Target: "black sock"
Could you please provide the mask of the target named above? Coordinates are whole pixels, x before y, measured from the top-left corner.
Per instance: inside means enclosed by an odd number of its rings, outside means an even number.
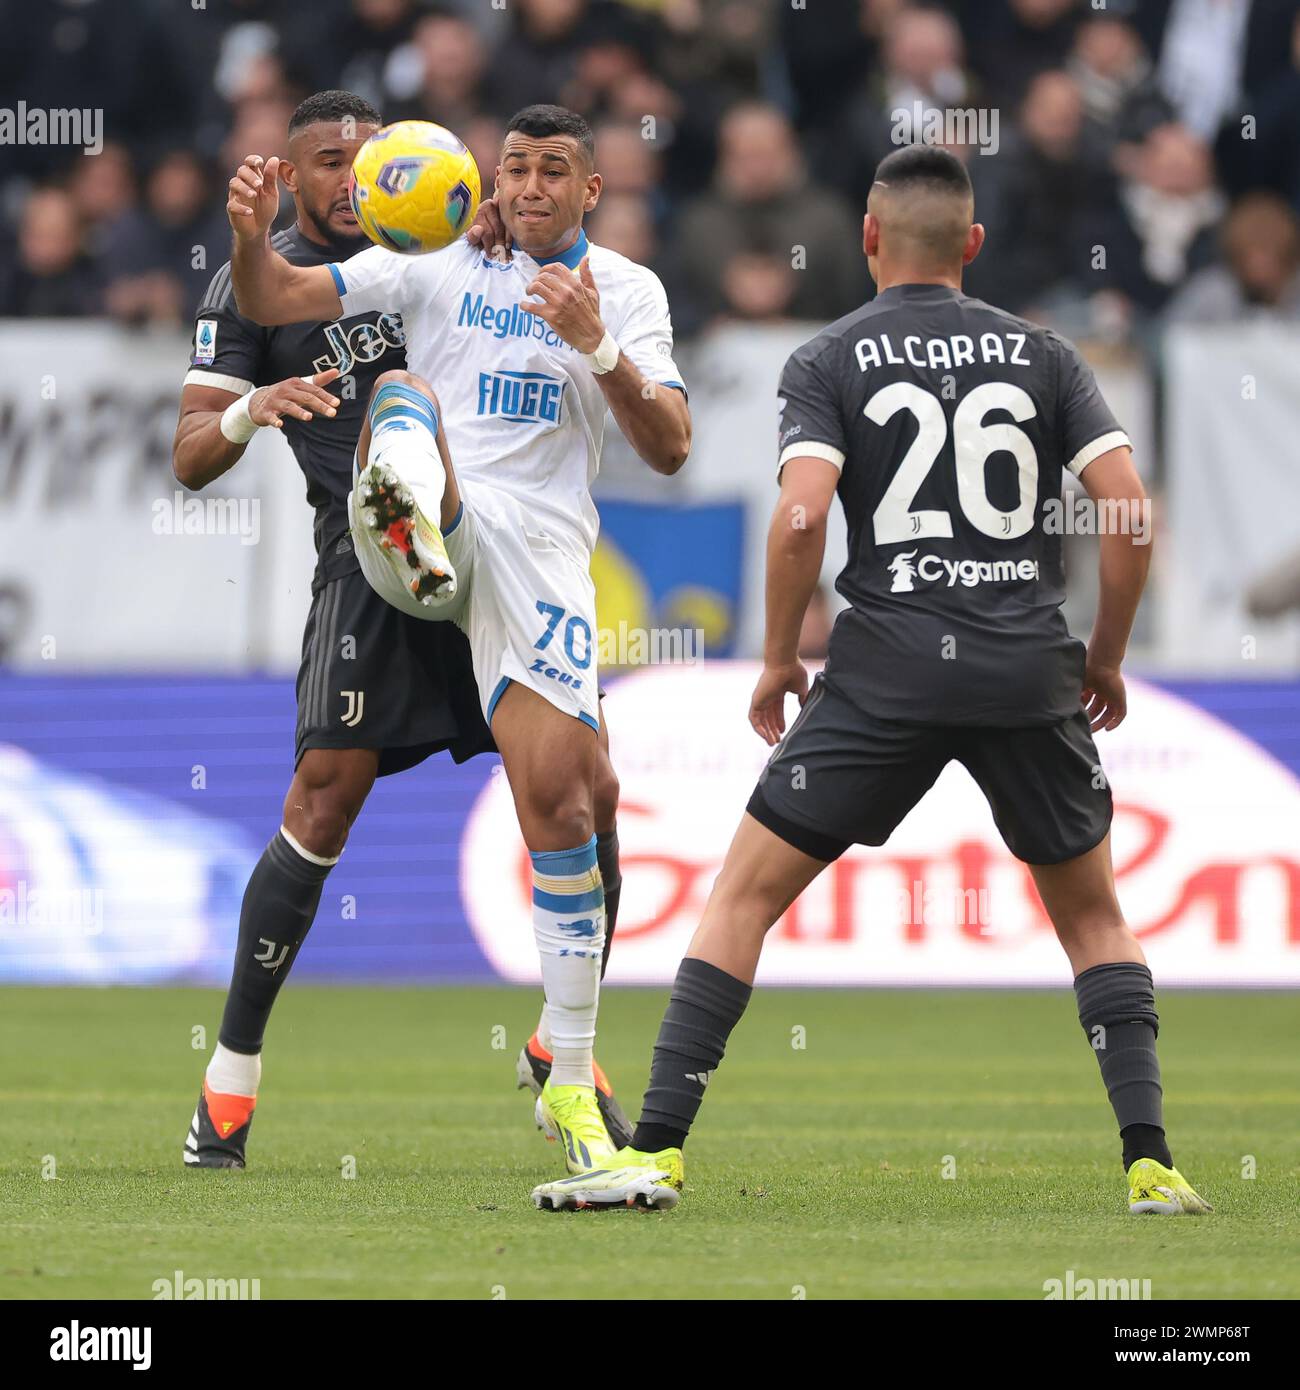
[[[253,871],[244,894],[233,971],[219,1035],[220,1043],[234,1051],[246,1054],[260,1053],[269,1014],[317,911],[324,883],[332,865],[318,865],[301,856],[278,831]]]
[[[597,853],[598,865],[603,887],[606,919],[604,944],[601,969],[602,980],[607,968],[614,934],[621,891],[621,874],[619,864],[619,846],[616,828],[597,835]]]
[[[1126,1126],[1120,1131],[1123,1145],[1123,1162],[1126,1172],[1134,1162],[1142,1158],[1151,1158],[1168,1167],[1173,1167],[1173,1160],[1168,1148],[1164,1130],[1158,1127],[1139,1123]]]
[[[1159,1024],[1151,975],[1147,966],[1129,961],[1098,965],[1081,973],[1074,982],[1080,1021],[1096,1054],[1123,1141],[1125,1170],[1139,1157],[1150,1157],[1171,1167],[1173,1162],[1164,1138],[1161,1078],[1155,1043]]]
[[[729,1035],[742,1016],[752,993],[752,987],[703,960],[688,958],[681,962],[654,1049],[650,1081],[631,1146],[646,1153],[683,1145],[712,1075],[722,1060]]]

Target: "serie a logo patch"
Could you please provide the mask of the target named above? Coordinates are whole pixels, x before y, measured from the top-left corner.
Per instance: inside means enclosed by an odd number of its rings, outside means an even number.
[[[210,365],[215,361],[218,321],[205,319],[197,322],[195,341],[195,365]]]

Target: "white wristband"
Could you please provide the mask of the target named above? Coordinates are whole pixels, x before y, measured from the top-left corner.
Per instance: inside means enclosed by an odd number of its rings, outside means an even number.
[[[248,442],[260,427],[250,416],[249,405],[253,392],[250,391],[235,401],[223,412],[220,422],[220,430],[224,437],[232,443],[241,444]]]
[[[607,329],[600,343],[594,351],[583,355],[586,362],[594,374],[600,375],[608,372],[616,366],[620,353],[619,346]]]

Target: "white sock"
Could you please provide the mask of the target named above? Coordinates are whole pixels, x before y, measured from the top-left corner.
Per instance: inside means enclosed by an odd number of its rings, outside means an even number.
[[[553,1040],[550,1027],[547,1006],[543,1004],[536,1031],[536,1036],[542,1048],[549,1052],[553,1052]]]
[[[434,525],[439,525],[443,495],[446,488],[446,475],[436,441],[437,417],[431,402],[409,387],[390,382],[380,389],[370,407],[371,438],[367,458],[368,463],[384,463],[393,469],[409,487],[420,509]]]
[[[216,1093],[252,1097],[256,1097],[261,1075],[262,1063],[260,1054],[244,1054],[231,1051],[218,1042],[208,1065],[205,1075],[209,1088]]]
[[[533,853],[533,916],[546,1000],[544,1019],[549,1035],[548,1049],[553,1055],[551,1082],[557,1085],[594,1086],[592,1066],[605,926],[603,893],[593,835],[586,845],[567,851]]]

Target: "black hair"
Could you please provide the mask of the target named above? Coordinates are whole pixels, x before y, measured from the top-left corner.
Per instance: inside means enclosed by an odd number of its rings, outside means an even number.
[[[320,121],[339,122],[351,117],[357,124],[383,125],[382,118],[378,110],[369,102],[352,92],[338,89],[332,89],[314,93],[299,104],[289,121],[288,132],[291,137],[299,129]]]
[[[874,182],[888,186],[891,191],[923,186],[968,197],[972,197],[972,185],[965,165],[949,151],[938,145],[913,144],[895,151],[884,158],[877,167]]]
[[[520,110],[509,121],[505,133],[517,132],[535,138],[560,135],[573,137],[585,151],[589,164],[594,165],[594,137],[588,122],[578,113],[558,105],[546,104],[534,104]]]

